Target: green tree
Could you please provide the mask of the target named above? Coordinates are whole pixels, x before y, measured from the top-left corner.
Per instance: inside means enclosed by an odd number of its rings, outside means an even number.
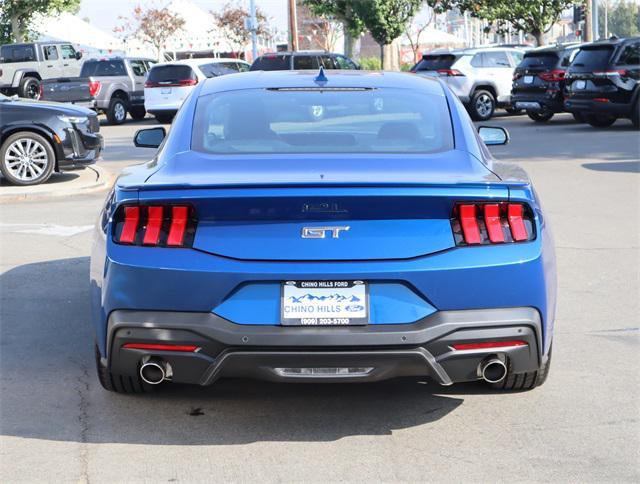
[[[31,34],[30,24],[35,14],[58,14],[65,11],[77,13],[80,5],[80,0],[4,0],[0,2],[0,43],[22,42],[27,41]]]
[[[607,16],[607,27],[606,32],[608,36],[614,35],[618,37],[623,37],[636,36],[640,34],[640,4],[631,0],[620,0],[615,2],[600,2],[598,13],[599,17],[600,37],[605,37],[605,8],[608,9]]]
[[[500,32],[504,32],[509,25],[516,30],[532,35],[536,40],[537,45],[544,45],[544,34],[550,30],[554,24],[558,21],[563,10],[581,1],[575,0],[428,0],[429,5],[440,11],[456,8],[462,12],[468,12],[473,16],[487,21]]]
[[[354,5],[364,0],[302,0],[302,4],[306,5],[310,9],[313,14],[330,21],[337,21],[343,24],[345,36],[345,54],[349,57],[354,57],[355,44],[357,40],[365,30],[365,25],[354,9]]]
[[[393,41],[404,33],[407,25],[413,18],[424,2],[424,0],[368,0],[355,3],[354,10],[362,20],[376,42],[380,45],[381,51],[381,63],[384,68],[390,68],[385,63],[385,58],[384,51],[386,46],[390,45]]]

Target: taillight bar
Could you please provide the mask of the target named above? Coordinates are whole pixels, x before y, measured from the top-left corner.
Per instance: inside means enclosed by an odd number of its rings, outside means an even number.
[[[442,75],[449,77],[464,77],[463,73],[456,69],[438,69],[437,72]]]
[[[527,242],[535,238],[535,225],[532,211],[525,203],[494,202],[464,202],[456,205],[451,220],[451,224],[457,246]]]
[[[117,208],[113,218],[113,241],[118,244],[157,247],[191,247],[195,233],[197,222],[193,207],[186,205],[127,205]]]
[[[164,351],[187,352],[196,352],[201,349],[199,346],[195,345],[162,344],[148,343],[127,343],[122,346],[122,348],[127,349],[136,349],[152,351]]]
[[[562,69],[555,69],[548,72],[539,74],[540,79],[549,82],[557,82],[563,80],[565,77],[566,71]]]
[[[596,77],[609,77],[622,76],[626,76],[628,75],[628,71],[624,69],[617,69],[619,70],[598,71],[594,71],[593,74]]]
[[[198,84],[198,79],[183,79],[175,82],[169,81],[165,82],[159,81],[161,82],[155,82],[149,81],[145,82],[144,87],[146,88],[169,87],[179,87],[194,86]]]

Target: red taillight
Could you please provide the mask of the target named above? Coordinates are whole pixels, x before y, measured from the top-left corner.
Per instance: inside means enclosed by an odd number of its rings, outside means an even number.
[[[140,245],[158,247],[191,247],[197,223],[194,210],[191,206],[177,205],[153,205],[149,206],[127,205],[116,210],[113,220],[113,239],[116,244]]]
[[[197,85],[198,81],[197,79],[182,79],[184,80],[180,80],[178,83],[179,86],[193,86]]]
[[[501,348],[522,346],[526,346],[529,344],[525,341],[519,340],[510,340],[508,341],[490,341],[486,342],[466,343],[461,343],[450,345],[455,350],[467,350],[484,349]]]
[[[42,83],[40,83],[39,88],[39,97],[42,99],[44,95],[44,87]]]
[[[464,76],[464,74],[458,70],[456,69],[438,69],[437,72],[442,75],[449,77],[459,77]]]
[[[101,82],[99,81],[90,81],[89,86],[89,91],[91,96],[93,97],[97,96],[100,91],[101,87]]]
[[[461,203],[455,207],[451,223],[457,245],[472,245],[523,242],[535,239],[534,221],[531,211],[527,205],[521,203],[495,202],[493,203]]]
[[[522,77],[522,74],[517,72],[514,72],[512,79],[514,81],[515,81]]]
[[[161,344],[139,343],[126,343],[121,347],[127,349],[137,349],[153,351],[165,351],[188,352],[197,352],[201,347],[194,345]]]
[[[184,79],[173,82],[173,81],[162,82],[158,82],[146,81],[144,85],[145,88],[171,87],[179,87],[194,86],[198,84],[198,79]]]
[[[560,69],[555,69],[548,72],[539,74],[540,79],[549,82],[558,82],[563,80],[567,71]]]
[[[593,98],[593,99],[594,102],[607,103],[611,101],[607,98]]]

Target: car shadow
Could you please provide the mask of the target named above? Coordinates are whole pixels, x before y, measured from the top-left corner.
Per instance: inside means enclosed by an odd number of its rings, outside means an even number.
[[[630,161],[626,162],[615,162],[593,163],[584,163],[582,166],[587,169],[597,171],[617,172],[632,173],[640,173],[640,162],[636,161]]]
[[[79,177],[80,175],[79,171],[72,172],[53,173],[49,179],[40,185],[52,185],[60,183],[65,183],[73,180]],[[0,175],[0,186],[17,186],[10,183],[7,179]]]
[[[210,387],[167,385],[156,392],[144,395],[119,395],[102,390],[95,375],[93,352],[93,331],[90,323],[89,258],[81,257],[28,264],[13,268],[0,275],[0,379],[2,386],[0,397],[0,433],[6,436],[52,440],[97,443],[128,443],[162,445],[228,445],[267,441],[333,441],[353,435],[389,435],[395,431],[430,424],[447,416],[463,403],[463,398],[444,394],[448,390],[434,383],[408,379],[366,384],[280,384],[248,380],[222,380]],[[467,386],[468,393],[482,392],[479,386]]]

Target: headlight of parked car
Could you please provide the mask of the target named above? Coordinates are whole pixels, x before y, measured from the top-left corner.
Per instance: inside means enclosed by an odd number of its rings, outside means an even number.
[[[88,121],[88,118],[85,116],[74,116],[61,115],[57,116],[59,120],[69,123],[76,124],[84,123]]]

